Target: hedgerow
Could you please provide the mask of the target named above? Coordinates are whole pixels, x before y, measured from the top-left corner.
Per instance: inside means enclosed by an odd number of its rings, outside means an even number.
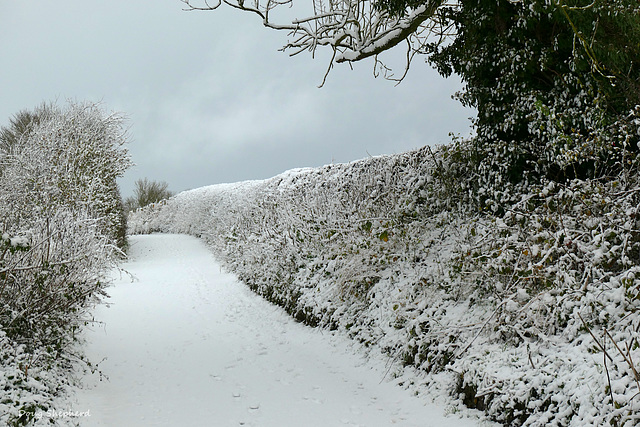
[[[128,218],[132,232],[185,232],[207,240],[224,264],[257,293],[284,307],[295,318],[307,324],[341,330],[364,345],[381,349],[402,365],[416,367],[434,382],[449,378],[443,387],[462,403],[484,410],[490,417],[509,425],[596,424],[630,425],[638,421],[638,373],[640,315],[638,210],[640,206],[637,161],[626,154],[623,172],[613,177],[558,182],[546,179],[518,194],[513,186],[511,196],[519,200],[495,213],[478,202],[476,175],[466,141],[458,141],[433,151],[427,148],[398,155],[372,158],[349,164],[291,171],[268,180],[207,187],[182,193],[163,203],[140,210]]]
[[[106,274],[120,258],[125,241],[125,222],[120,195],[115,181],[131,163],[123,146],[126,139],[121,116],[106,114],[94,104],[71,104],[65,108],[45,104],[33,112],[18,114],[9,128],[3,128],[0,137],[0,364],[0,383],[3,393],[0,403],[0,423],[11,425],[27,425],[37,420],[37,414],[51,409],[54,399],[61,398],[69,384],[73,363],[83,358],[70,347],[85,322],[87,310],[104,295]]]
[[[640,349],[638,266],[640,262],[638,156],[640,152],[640,89],[638,4],[628,0],[593,2],[544,0],[464,0],[453,3],[394,0],[377,2],[377,9],[398,17],[412,17],[417,8],[430,6],[436,35],[415,48],[445,77],[456,72],[465,85],[457,97],[466,105],[477,109],[473,138],[455,141],[434,151],[427,149],[316,169],[291,171],[270,180],[204,188],[180,194],[163,204],[142,209],[131,217],[133,232],[152,230],[186,232],[205,238],[231,270],[259,294],[280,305],[301,321],[343,331],[365,345],[378,347],[403,364],[414,366],[436,378],[447,371],[452,395],[507,425],[631,425],[639,422],[640,379],[636,366]]]

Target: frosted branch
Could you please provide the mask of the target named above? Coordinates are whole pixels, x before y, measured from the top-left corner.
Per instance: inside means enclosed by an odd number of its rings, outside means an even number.
[[[421,51],[429,37],[433,35],[442,37],[445,32],[436,18],[439,9],[446,5],[444,0],[431,0],[401,16],[392,16],[376,7],[376,0],[311,0],[307,3],[302,2],[294,4],[294,0],[219,0],[212,4],[206,0],[181,0],[187,10],[207,11],[219,8],[223,3],[233,8],[258,15],[266,28],[288,31],[289,40],[281,50],[290,52],[291,57],[307,50],[314,55],[318,47],[326,47],[332,51],[332,58],[327,70],[332,68],[332,63],[356,62],[371,57],[375,57],[403,42],[407,42],[407,70],[412,57]],[[285,12],[285,6],[288,13],[299,11],[302,17],[289,20],[283,18],[279,22],[276,17],[281,18],[280,11]]]

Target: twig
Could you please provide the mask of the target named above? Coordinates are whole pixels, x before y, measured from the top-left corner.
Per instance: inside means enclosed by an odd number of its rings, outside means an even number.
[[[618,351],[622,356],[624,360],[625,360],[632,370],[634,377],[634,378],[637,383],[640,379],[636,370],[633,362],[631,358],[630,357],[630,352],[627,353],[629,353],[629,357],[624,353],[613,339],[607,330],[605,328],[604,332],[606,336],[610,339]]]
[[[604,357],[605,354],[606,356],[606,351],[603,355],[603,358],[605,370],[607,376],[609,391],[611,399],[611,404],[614,405],[615,405],[615,403],[612,390],[610,377],[609,372],[606,361],[606,357]]]
[[[606,357],[611,361],[613,362],[613,361],[612,357],[608,355],[608,354],[603,346],[595,336],[580,314],[581,313],[577,313],[578,316],[587,330],[594,340],[598,346],[603,352]]]

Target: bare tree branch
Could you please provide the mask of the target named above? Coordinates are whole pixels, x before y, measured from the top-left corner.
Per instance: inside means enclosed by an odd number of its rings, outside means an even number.
[[[180,0],[188,11],[204,11],[217,10],[223,3],[233,8],[258,15],[266,28],[289,31],[289,41],[283,46],[282,51],[289,51],[292,57],[306,50],[314,55],[318,47],[327,47],[333,52],[323,83],[334,62],[339,63],[348,63],[360,61],[372,57],[376,57],[376,66],[381,64],[377,56],[403,42],[407,43],[407,64],[400,80],[404,77],[415,54],[421,52],[428,38],[433,35],[442,37],[446,30],[440,27],[440,21],[436,18],[439,9],[446,5],[446,0],[430,0],[400,16],[393,16],[377,7],[375,0],[312,0],[308,3],[296,3],[294,8],[294,0],[218,0],[214,3],[210,3],[206,0]],[[287,21],[283,18],[279,22],[274,16],[281,17],[285,7],[304,16]]]

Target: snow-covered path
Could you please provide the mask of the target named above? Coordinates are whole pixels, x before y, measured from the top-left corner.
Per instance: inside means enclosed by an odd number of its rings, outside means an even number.
[[[87,333],[86,356],[95,361],[105,358],[99,369],[110,379],[100,381],[97,374],[87,376],[87,388],[78,392],[75,410],[90,411],[91,416],[79,419],[82,426],[258,426],[273,427],[302,426],[462,426],[477,425],[471,420],[443,416],[443,409],[426,405],[406,390],[384,381],[384,365],[366,361],[350,349],[347,339],[297,324],[281,310],[252,293],[232,275],[223,272],[203,243],[194,238],[180,235],[148,235],[131,237],[131,260],[123,266],[135,279],[122,275],[109,290],[110,306],[98,306],[94,317],[104,325],[94,325]]]

